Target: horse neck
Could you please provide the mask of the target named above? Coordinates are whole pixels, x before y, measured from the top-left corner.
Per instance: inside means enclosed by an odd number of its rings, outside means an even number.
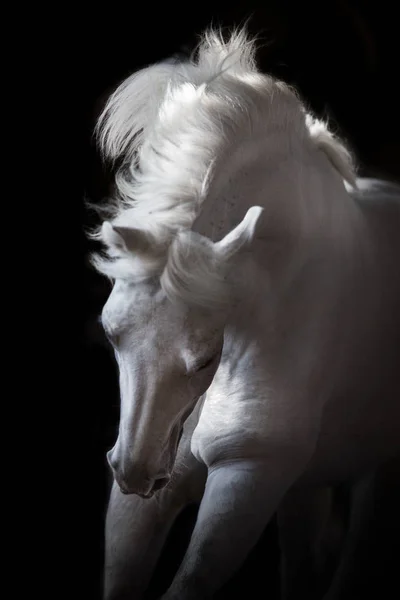
[[[333,299],[335,295],[333,272],[341,274],[353,263],[357,264],[356,258],[362,233],[362,220],[357,207],[346,191],[342,179],[321,151],[294,143],[289,147],[280,146],[274,138],[242,146],[221,167],[206,198],[202,213],[196,224],[197,230],[215,241],[227,234],[243,217],[248,208],[256,204],[265,207],[261,227],[254,245],[254,251],[239,258],[233,270],[235,283],[240,291],[240,298],[231,314],[228,329],[232,333],[233,345],[240,354],[240,337],[245,345],[252,336],[252,329],[256,332],[268,327],[271,315],[282,311],[279,306],[286,306],[296,289],[296,301],[301,301],[300,294],[304,294],[304,301],[310,294],[310,288],[298,290],[296,283],[307,273],[315,292],[311,297]]]

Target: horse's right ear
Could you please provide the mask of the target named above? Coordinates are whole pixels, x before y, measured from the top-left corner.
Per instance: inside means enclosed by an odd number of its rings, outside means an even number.
[[[254,206],[249,209],[241,222],[220,241],[214,244],[216,252],[226,258],[228,258],[233,255],[253,240],[255,235],[258,222],[264,209],[259,206]]]
[[[134,228],[117,226],[112,224],[108,221],[105,221],[102,226],[102,237],[104,242],[110,247],[128,252],[138,252],[145,253],[150,251],[151,247],[151,241],[147,235],[141,230]]]

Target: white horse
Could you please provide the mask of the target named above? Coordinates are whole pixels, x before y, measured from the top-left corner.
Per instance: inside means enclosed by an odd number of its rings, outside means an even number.
[[[102,313],[102,323],[114,349],[120,372],[121,412],[118,439],[108,458],[114,477],[106,524],[105,598],[139,600],[144,594],[167,535],[178,513],[192,501],[201,501],[196,523],[185,556],[163,600],[204,600],[212,597],[240,566],[289,491],[354,479],[400,453],[400,350],[400,190],[393,184],[357,179],[350,152],[325,124],[310,116],[297,94],[284,84],[256,70],[254,46],[242,32],[234,32],[226,43],[213,31],[203,36],[196,58],[187,62],[169,61],[143,69],[126,80],[110,98],[99,120],[98,135],[105,156],[121,161],[110,219],[97,232],[106,252],[93,258],[97,269],[115,282]]]

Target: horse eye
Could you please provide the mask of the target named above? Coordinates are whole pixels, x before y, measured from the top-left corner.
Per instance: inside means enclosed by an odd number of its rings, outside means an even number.
[[[208,360],[202,364],[197,368],[197,371],[200,371],[205,369],[213,363],[216,357],[216,355],[215,355]]]

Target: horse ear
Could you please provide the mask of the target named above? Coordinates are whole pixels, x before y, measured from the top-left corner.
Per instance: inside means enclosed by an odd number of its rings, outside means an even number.
[[[249,209],[241,222],[220,241],[214,244],[214,246],[217,252],[227,258],[233,255],[253,240],[255,235],[258,222],[261,215],[264,209],[259,206],[254,206]]]
[[[129,252],[144,252],[148,251],[151,245],[151,242],[144,232],[138,229],[125,227],[116,226],[107,221],[103,223],[102,230],[102,236],[105,243],[110,246]]]

